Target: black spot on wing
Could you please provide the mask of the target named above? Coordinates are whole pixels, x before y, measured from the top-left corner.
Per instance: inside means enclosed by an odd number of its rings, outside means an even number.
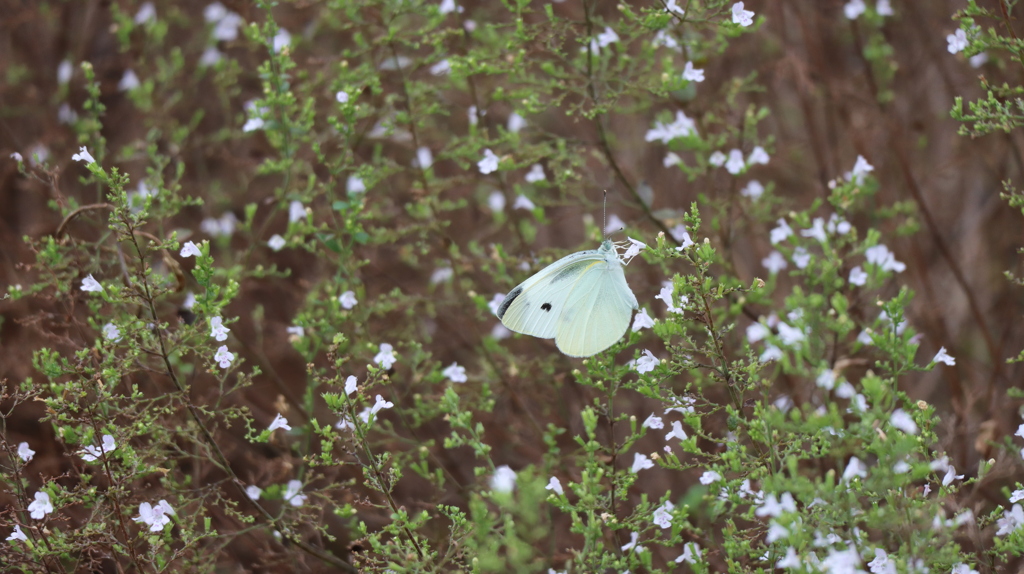
[[[553,306],[549,303],[544,303],[543,305],[542,303],[541,309],[545,311],[550,311],[552,307]]]
[[[522,286],[518,286],[505,296],[505,298],[499,306],[497,312],[497,317],[502,320],[504,315],[513,302],[523,291]]]

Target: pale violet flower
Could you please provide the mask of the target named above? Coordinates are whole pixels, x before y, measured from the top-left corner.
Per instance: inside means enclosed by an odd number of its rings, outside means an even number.
[[[27,463],[31,461],[36,451],[32,450],[27,442],[22,442],[18,444],[17,454],[22,460]]]
[[[472,127],[478,124],[480,114],[476,105],[472,105],[467,108],[467,114],[468,122]]]
[[[733,23],[738,24],[743,27],[750,27],[753,23],[754,11],[749,11],[744,9],[744,2],[738,2],[732,6],[732,19]]]
[[[787,262],[783,255],[778,250],[773,250],[766,258],[762,259],[762,265],[768,270],[770,274],[774,275],[788,266]]]
[[[519,194],[517,197],[513,205],[513,209],[520,209],[531,210],[535,209],[534,203],[529,199],[523,195]]]
[[[463,9],[459,6],[457,6],[454,0],[442,0],[442,1],[439,7],[439,12],[442,14],[446,14],[454,12],[458,9],[459,13]]]
[[[645,142],[660,141],[666,144],[676,138],[688,136],[692,134],[696,134],[696,124],[694,120],[686,116],[681,110],[677,110],[674,121],[668,124],[660,121],[655,121],[654,127],[648,130],[645,136]]]
[[[952,568],[950,574],[979,574],[979,572],[970,566],[964,563],[956,563]],[[896,571],[894,567],[892,571],[895,574]]]
[[[302,483],[298,480],[290,480],[287,484],[284,492],[282,496],[284,500],[294,507],[300,507],[304,504],[308,497],[307,495],[301,493]]]
[[[667,282],[655,298],[663,301],[667,306],[669,312],[678,313],[682,313],[684,310],[674,305],[674,287],[671,283]],[[680,302],[685,305],[688,301],[687,297],[683,297]]]
[[[263,128],[265,124],[264,120],[260,118],[249,118],[245,123],[242,128],[242,132],[250,132],[259,130]]]
[[[34,501],[30,503],[27,509],[33,519],[40,519],[44,518],[46,514],[52,513],[54,509],[50,501],[49,495],[46,493],[38,490],[34,495]]]
[[[905,411],[901,408],[897,408],[890,416],[890,423],[896,428],[908,434],[913,435],[918,434],[919,430],[917,425],[913,418]]]
[[[845,17],[850,20],[855,20],[866,11],[866,6],[863,0],[851,0],[845,4],[843,9]]]
[[[676,242],[680,243],[680,246],[676,248],[677,251],[681,251],[690,246],[695,245],[685,226],[683,224],[679,224],[669,230],[670,234]]]
[[[750,199],[755,201],[761,197],[765,190],[764,186],[757,180],[750,180],[745,187],[740,190],[740,194],[745,197],[749,197]]]
[[[144,523],[148,525],[151,532],[158,532],[163,530],[170,522],[169,514],[174,516],[175,512],[166,500],[161,499],[156,505],[152,505],[148,502],[144,502],[140,504],[138,517],[133,518],[134,521]]]
[[[507,123],[507,128],[509,132],[516,133],[520,131],[527,126],[527,121],[520,114],[513,112],[509,117]]]
[[[597,44],[601,49],[619,41],[619,37],[614,30],[606,26],[603,32],[597,36]]]
[[[851,271],[849,277],[849,282],[854,285],[858,286],[862,286],[866,284],[868,277],[868,273],[862,270],[861,266],[855,266]]]
[[[114,451],[117,448],[115,440],[112,435],[106,434],[102,436],[102,446],[88,445],[83,448],[82,455],[83,461],[92,462],[100,458],[102,454]]]
[[[681,441],[685,440],[689,437],[683,428],[680,421],[673,421],[671,425],[673,430],[666,434],[665,439],[667,441],[675,438]]]
[[[291,35],[285,28],[279,28],[279,29],[273,39],[273,51],[276,53],[291,45],[292,39]]]
[[[27,541],[28,539],[27,535],[22,531],[20,525],[15,524],[13,532],[5,539],[8,541],[12,541],[16,540]]]
[[[954,33],[947,35],[947,39],[948,45],[947,49],[949,53],[954,54],[959,53],[967,47],[968,41],[965,31],[962,29],[957,29]]]
[[[857,456],[851,457],[851,458],[846,467],[841,478],[841,482],[848,482],[855,478],[866,478],[868,470],[866,464],[861,461]]]
[[[1011,533],[1022,525],[1024,525],[1024,508],[1019,504],[1014,504],[1008,513],[1004,513],[1003,517],[998,519],[997,523],[998,529],[995,536],[1003,536]],[[33,518],[37,517],[33,513]]]
[[[194,256],[199,257],[203,255],[199,247],[192,241],[187,241],[183,246],[180,251],[180,256],[186,258]]]
[[[722,151],[716,150],[709,156],[708,161],[712,166],[720,167],[725,164],[727,157]]]
[[[58,121],[63,124],[75,124],[78,120],[78,116],[77,112],[73,110],[67,102],[61,104],[58,110]],[[85,161],[84,156],[81,160]],[[87,161],[87,163],[92,163],[91,161]],[[78,160],[74,156],[73,159]]]
[[[803,269],[807,267],[811,259],[811,254],[802,246],[797,246],[794,251],[792,257],[794,263],[798,269]]]
[[[488,307],[493,315],[497,315],[498,310],[501,304],[504,300],[507,294],[496,293],[488,303]]]
[[[391,344],[386,343],[382,343],[379,348],[379,352],[375,355],[373,361],[385,369],[390,369],[397,360],[394,354],[394,350]]]
[[[67,84],[72,78],[74,69],[72,64],[69,59],[65,59],[60,62],[57,71],[57,80],[60,85]]]
[[[307,212],[302,202],[297,200],[294,200],[289,203],[289,222],[292,223],[300,221],[307,218]]]
[[[663,529],[671,527],[672,516],[671,513],[675,506],[669,501],[667,501],[657,508],[652,515],[652,522],[656,525]]]
[[[290,326],[286,328],[286,333],[287,333],[297,339],[300,339],[304,337],[304,327],[300,326]]]
[[[679,6],[676,0],[667,0],[665,4],[665,10],[668,12],[673,13],[673,12],[682,17],[685,13],[684,9]]]
[[[709,485],[719,481],[722,478],[720,474],[714,471],[709,470],[703,473],[699,480],[701,484],[705,485]]]
[[[268,428],[269,431],[273,431],[280,428],[286,430],[291,430],[292,428],[288,423],[287,419],[280,414],[277,415]]]
[[[491,489],[497,492],[508,493],[514,489],[517,477],[516,473],[507,465],[502,465],[497,467],[490,481]]]
[[[612,213],[608,218],[607,222],[603,230],[605,234],[611,234],[622,230],[625,228],[625,224],[621,218],[616,214]]]
[[[218,348],[213,360],[223,369],[229,368],[234,360],[235,356],[234,354],[229,352],[226,345],[223,345]]]
[[[759,361],[763,363],[781,359],[784,355],[783,351],[777,346],[769,344],[770,345],[766,345],[765,349],[759,357]]]
[[[338,91],[335,95],[336,101],[342,104],[348,103],[350,99],[350,95],[344,91]]]
[[[451,70],[451,64],[449,60],[445,58],[431,66],[429,69],[430,73],[435,76],[439,76],[448,75]]]
[[[654,326],[654,321],[647,312],[646,308],[642,308],[635,316],[632,326],[632,331],[637,332],[644,328],[649,328]]]
[[[524,177],[525,181],[529,183],[535,183],[541,181],[545,181],[546,177],[543,168],[541,164],[537,163],[532,165],[530,170]]]
[[[355,174],[348,176],[346,183],[346,192],[351,195],[365,193],[367,188],[362,178]]]
[[[906,265],[902,262],[896,260],[894,255],[883,243],[869,248],[865,252],[865,257],[867,262],[878,266],[884,271],[894,271],[899,274],[906,269]]]
[[[257,500],[261,497],[262,489],[255,485],[248,485],[245,490],[247,497],[253,500]]]
[[[488,174],[498,170],[499,158],[491,149],[488,148],[484,150],[484,158],[476,163],[481,174]]]
[[[852,229],[852,225],[843,218],[833,212],[830,217],[826,225],[826,229],[828,233],[833,234],[837,233],[841,235],[847,235]]]
[[[118,91],[129,91],[137,88],[140,84],[140,80],[134,71],[128,68],[124,73],[118,84]]]
[[[852,181],[858,185],[862,184],[865,176],[874,170],[874,168],[862,155],[858,155],[853,168],[852,171],[847,174],[846,178],[848,181]]]
[[[695,542],[689,542],[684,545],[683,553],[674,560],[677,563],[685,562],[691,564],[696,564],[702,560],[702,556],[700,546]]]
[[[267,242],[268,247],[275,252],[279,251],[286,246],[286,240],[282,236],[278,234],[274,234]]]
[[[951,366],[955,365],[955,358],[948,354],[944,346],[943,345],[938,352],[932,360],[932,362],[946,364],[947,366]]]
[[[792,229],[785,220],[781,218],[777,220],[778,225],[770,231],[770,241],[772,245],[778,244],[794,234]]]
[[[770,156],[762,146],[755,146],[751,152],[747,159],[747,164],[750,165],[762,164],[763,165],[768,164],[770,160]]]
[[[837,380],[836,375],[831,369],[825,369],[820,373],[816,379],[816,386],[823,389],[831,391],[835,388],[836,380]]]
[[[639,254],[641,250],[647,247],[645,243],[626,237],[630,243],[630,245],[624,253],[622,257],[625,259],[631,259]]]
[[[456,362],[454,362],[442,371],[442,374],[454,383],[464,383],[468,380],[465,367],[461,366]]]
[[[210,319],[211,333],[211,337],[220,342],[226,341],[230,329],[223,325],[223,319],[218,316]]]
[[[648,416],[642,424],[642,428],[661,429],[664,427],[663,421],[661,417],[659,417],[652,413],[652,414]]]
[[[633,462],[631,468],[631,473],[637,473],[642,470],[653,468],[655,464],[648,456],[640,453],[635,453]]]
[[[755,510],[755,515],[759,517],[778,517],[787,512],[796,512],[797,510],[795,501],[791,493],[785,492],[778,498],[775,493],[768,494],[762,505]]]
[[[105,338],[112,341],[117,342],[121,340],[121,335],[120,331],[117,326],[112,323],[107,323],[102,327],[102,332]]]
[[[338,297],[338,301],[344,309],[349,310],[355,307],[358,303],[357,299],[354,292],[350,290],[344,292]]]
[[[439,284],[450,280],[454,275],[454,270],[450,267],[441,267],[433,271],[430,278],[430,284]]]
[[[433,156],[431,150],[427,147],[423,146],[417,149],[417,156],[415,162],[415,166],[425,170],[430,168],[433,163]]]
[[[559,495],[564,495],[564,490],[561,484],[559,479],[556,477],[551,477],[548,483],[545,487],[546,491],[547,490],[553,491]]]
[[[742,152],[738,149],[735,148],[729,151],[728,158],[724,165],[725,169],[731,174],[735,175],[740,173],[746,166]]]
[[[989,58],[988,54],[985,52],[981,52],[971,57],[968,60],[970,65],[974,68],[978,68],[988,62]]]
[[[780,569],[785,568],[801,568],[803,563],[793,547],[788,547],[785,556],[776,563],[775,567]]]
[[[198,62],[199,66],[204,67],[210,67],[215,65],[223,59],[223,54],[215,47],[209,46],[204,49]]]
[[[645,349],[642,356],[636,360],[635,368],[639,374],[644,374],[652,371],[661,363],[650,351]]]
[[[813,219],[811,228],[802,230],[800,232],[801,236],[815,239],[823,244],[827,238],[825,226],[825,222],[823,218],[818,217]]]
[[[79,152],[80,153],[73,154],[72,159],[74,161],[82,161],[89,165],[97,162],[89,152],[85,146],[81,146]]]
[[[771,330],[766,326],[760,323],[753,323],[746,328],[746,335],[748,342],[753,343],[760,341],[771,334]]]
[[[890,0],[878,0],[876,7],[876,11],[879,15],[884,16],[893,16],[894,12],[892,8]]]
[[[695,68],[692,61],[688,61],[685,65],[682,77],[685,80],[698,83],[705,81],[705,74],[704,70]]]

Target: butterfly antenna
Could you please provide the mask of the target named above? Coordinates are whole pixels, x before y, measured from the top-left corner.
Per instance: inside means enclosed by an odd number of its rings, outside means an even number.
[[[603,207],[603,214],[602,235],[602,239],[606,239],[607,235],[606,231],[607,227],[607,190],[604,190]]]

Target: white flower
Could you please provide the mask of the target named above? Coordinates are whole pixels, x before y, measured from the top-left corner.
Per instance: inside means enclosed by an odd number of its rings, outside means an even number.
[[[688,117],[681,111],[677,111],[674,122],[667,124],[660,121],[655,121],[654,127],[647,132],[645,136],[645,142],[660,141],[666,144],[679,137],[685,137],[696,133],[696,124],[694,120]]]
[[[913,418],[901,408],[894,411],[890,417],[890,424],[908,434],[914,435],[918,434],[919,430]]]
[[[129,69],[124,72],[124,73],[118,84],[118,91],[129,91],[136,88],[141,84],[138,77],[133,70]]]
[[[231,330],[223,325],[223,319],[218,316],[210,319],[211,333],[211,337],[220,342],[227,340],[227,333]]]
[[[307,213],[302,201],[294,200],[289,203],[289,222],[292,223],[300,221],[307,217]]]
[[[180,251],[180,256],[186,258],[194,256],[199,257],[203,255],[199,247],[193,242],[189,241],[184,244]]]
[[[349,310],[355,307],[358,302],[353,291],[349,290],[344,292],[338,297],[338,301],[344,309]]]
[[[336,101],[342,104],[348,103],[350,99],[350,95],[344,91],[338,91],[335,95]]]
[[[760,323],[753,323],[746,328],[746,336],[749,343],[755,343],[767,337],[771,332],[768,327]]]
[[[963,479],[964,475],[962,474],[959,475],[955,474],[955,468],[953,465],[949,465],[943,478],[941,482],[943,486],[947,486],[953,482],[953,480],[959,480]]]
[[[78,120],[78,114],[71,107],[67,102],[61,104],[58,110],[58,121],[63,124],[75,124]],[[85,156],[81,156],[81,160],[87,163],[94,163],[85,159]],[[74,156],[73,156],[74,161],[80,159]]]
[[[532,165],[530,170],[524,177],[525,181],[529,183],[534,183],[546,180],[543,168],[541,164],[537,163]]]
[[[556,477],[551,477],[548,483],[545,487],[546,491],[547,490],[553,491],[559,495],[564,495],[564,490],[561,484],[559,479]]]
[[[684,312],[681,308],[675,307],[673,298],[674,286],[670,283],[665,284],[655,299],[660,299],[666,304],[669,312],[678,313]],[[686,297],[683,297],[680,302],[685,305],[688,301]]]
[[[507,465],[502,465],[497,467],[490,481],[491,489],[498,492],[508,493],[514,489],[517,477],[516,473]]]
[[[958,29],[952,34],[947,35],[948,48],[948,53],[955,54],[963,50],[967,47],[968,43],[967,37],[965,31],[962,29]]]
[[[663,505],[659,506],[654,512],[652,516],[652,522],[663,529],[671,527],[671,521],[672,519],[671,512],[675,507],[670,501],[666,501]]]
[[[221,368],[225,369],[230,367],[235,357],[234,354],[229,352],[226,345],[223,345],[218,348],[213,360],[218,363]]]
[[[886,551],[882,549],[875,549],[875,557],[868,565],[869,569],[872,574],[897,574],[897,568],[895,562],[889,559]]]
[[[884,271],[893,271],[900,273],[906,269],[906,265],[896,260],[894,255],[883,243],[869,248],[865,252],[865,257],[867,262],[878,266]]]
[[[97,162],[89,152],[85,146],[81,146],[79,152],[80,153],[73,154],[72,159],[74,161],[84,161],[87,165]]]
[[[772,229],[770,233],[770,241],[773,246],[793,235],[793,231],[784,219],[781,218],[777,220],[778,226]]]
[[[361,177],[354,174],[349,176],[348,177],[346,183],[346,192],[350,195],[365,193],[367,189],[365,184]]]
[[[430,73],[435,76],[440,76],[449,74],[451,70],[451,65],[449,60],[445,58],[436,63],[429,68]]]
[[[637,473],[641,470],[649,469],[654,467],[655,463],[647,457],[649,456],[639,453],[635,453],[631,469],[631,472]]]
[[[424,170],[428,169],[432,166],[433,160],[432,151],[427,147],[423,146],[417,149],[417,156],[414,165]]]
[[[665,10],[670,13],[674,12],[680,16],[684,15],[685,11],[677,4],[677,0],[668,0],[665,4]]]
[[[688,437],[687,433],[683,429],[680,421],[672,421],[672,430],[666,434],[665,439],[667,441],[675,438],[681,441],[686,440]]]
[[[865,12],[866,6],[863,0],[851,0],[844,5],[844,14],[848,20],[852,20],[856,19]]]
[[[346,396],[351,396],[351,394],[357,390],[357,378],[351,375],[347,377],[344,389]]]
[[[200,224],[200,229],[205,233],[212,236],[229,236],[233,233],[237,219],[233,212],[227,211],[219,219],[209,218],[204,219]]]
[[[632,330],[636,332],[644,328],[649,328],[654,326],[654,321],[648,314],[646,308],[642,308],[635,316],[633,321]]]
[[[968,61],[970,65],[974,68],[978,68],[988,62],[989,58],[988,54],[985,52],[982,52],[970,57]]]
[[[858,457],[854,456],[850,460],[841,477],[841,482],[848,482],[856,477],[865,478],[867,475],[868,470],[866,464],[861,461]]]
[[[729,153],[728,158],[724,165],[726,170],[731,174],[735,175],[740,173],[746,166],[742,153],[739,149],[733,148]]]
[[[837,233],[844,236],[852,230],[852,225],[843,218],[833,212],[830,217],[826,225],[826,230],[831,234]]]
[[[477,106],[472,105],[467,108],[467,116],[469,125],[474,126],[478,124],[480,114],[479,114]]]
[[[73,75],[73,65],[69,60],[65,59],[60,62],[57,71],[57,80],[59,84],[63,85],[69,82]]]
[[[849,281],[852,285],[861,286],[865,285],[867,281],[868,277],[868,273],[862,270],[861,266],[855,266],[851,271],[849,277]]]
[[[1014,504],[1009,513],[1004,513],[1003,517],[998,519],[997,524],[999,528],[996,533],[996,536],[1003,536],[1012,532],[1024,524],[1024,509],[1018,504]],[[37,517],[33,513],[33,518]]]
[[[611,44],[619,41],[619,37],[614,30],[606,26],[603,32],[597,36],[597,43],[599,47],[604,48]]]
[[[286,430],[291,430],[290,424],[289,426],[287,419],[280,414],[277,415],[268,428],[269,431],[273,431],[277,429],[282,428]]]
[[[214,39],[221,41],[232,41],[238,38],[238,28],[243,24],[243,20],[240,15],[225,8],[218,1],[204,8],[204,17],[206,21],[215,24],[213,32]]]
[[[507,123],[507,128],[509,132],[516,133],[520,131],[527,126],[527,121],[520,114],[513,112],[509,117]]]
[[[950,574],[979,574],[979,572],[971,567],[972,566],[962,563],[956,563],[952,568]],[[897,571],[893,568],[892,572],[894,573]]]
[[[250,132],[259,130],[263,128],[265,124],[264,120],[260,118],[249,118],[245,123],[242,128],[242,132]]]
[[[267,242],[268,247],[275,252],[280,251],[286,244],[286,240],[282,236],[278,234],[274,234]]]
[[[680,251],[694,244],[691,237],[686,228],[683,224],[679,224],[669,230],[670,234],[674,240],[681,244],[675,250]]]
[[[699,480],[701,484],[705,485],[709,485],[714,483],[718,481],[722,478],[720,474],[714,471],[709,470],[703,473]]]
[[[605,234],[611,234],[620,231],[625,228],[625,224],[622,220],[618,215],[613,213],[609,216],[606,224],[603,230]]]
[[[370,409],[370,413],[371,415],[375,414],[381,410],[393,408],[394,403],[386,400],[379,394],[375,396],[375,403]]]
[[[677,563],[688,562],[686,563],[695,564],[701,560],[701,550],[699,546],[696,542],[689,542],[684,545],[684,552],[674,560]]]
[[[947,366],[951,366],[955,365],[955,358],[948,354],[944,346],[943,345],[938,352],[932,360],[932,362],[946,364]]]
[[[519,194],[517,197],[513,205],[513,209],[520,209],[531,210],[535,209],[534,203],[529,199],[523,195]]]
[[[275,53],[280,52],[282,49],[291,45],[291,35],[285,28],[279,28],[273,39],[273,46],[272,48]]]
[[[18,540],[27,541],[28,538],[21,529],[20,525],[15,524],[13,532],[5,540],[10,541]]]
[[[647,247],[645,243],[635,240],[631,238],[627,237],[628,241],[630,242],[630,246],[628,248],[624,253],[622,257],[625,259],[631,259],[639,254],[641,250]]]
[[[781,494],[781,499],[777,497],[775,493],[769,494],[762,505],[755,510],[755,515],[759,517],[764,517],[769,516],[774,517],[778,517],[785,512],[796,512],[796,505],[793,496],[788,491]]]
[[[223,59],[222,53],[215,47],[211,46],[205,48],[197,64],[202,67],[210,67],[215,65]]]
[[[662,429],[664,426],[662,418],[657,416],[652,413],[652,414],[648,416],[642,424],[642,428]]]
[[[261,497],[262,489],[255,485],[251,485],[245,488],[246,496],[252,500],[257,500]]]
[[[740,194],[755,201],[761,197],[765,190],[764,186],[758,180],[750,180],[745,187],[740,190]]]
[[[490,149],[488,148],[484,150],[484,158],[476,163],[481,174],[488,174],[498,170],[499,160],[498,156]]]
[[[102,454],[114,451],[117,448],[115,440],[112,435],[106,434],[102,436],[102,445],[98,447],[93,445],[88,445],[83,448],[82,458],[88,462],[92,462],[98,459]]]
[[[703,82],[705,79],[705,73],[703,69],[696,69],[692,61],[688,61],[685,65],[682,77],[685,80],[693,82]]]
[[[493,296],[491,301],[487,303],[492,314],[497,315],[498,310],[501,304],[507,295],[498,293]]]
[[[858,155],[852,170],[847,176],[847,181],[852,181],[858,185],[862,184],[865,176],[874,170],[874,168],[862,155]]]
[[[22,460],[27,463],[31,461],[35,453],[35,451],[31,449],[27,442],[22,442],[18,444],[17,454]]]
[[[23,163],[24,159],[22,155],[18,152],[14,152],[10,154],[10,158],[14,160],[18,163]]]
[[[743,27],[748,27],[753,24],[753,20],[754,12],[746,10],[744,10],[744,2],[738,2],[732,6],[732,22],[738,24]]]
[[[433,271],[430,278],[430,284],[437,284],[448,281],[453,277],[454,273],[453,269],[450,267],[441,267]]]
[[[102,333],[106,339],[116,342],[120,341],[121,337],[121,333],[117,326],[112,323],[106,323],[102,329]]]
[[[788,547],[787,550],[786,555],[776,563],[775,567],[780,569],[783,568],[799,568],[802,566],[802,562],[793,547]]]
[[[769,163],[770,159],[769,155],[762,146],[755,146],[751,152],[747,159],[747,164],[750,165],[760,164],[765,165]]]
[[[825,226],[825,222],[823,218],[818,217],[813,219],[811,228],[802,230],[800,232],[801,236],[815,239],[824,244],[827,238]]]
[[[148,525],[151,532],[157,532],[162,531],[170,522],[169,514],[174,516],[175,512],[166,500],[161,499],[155,506],[147,502],[140,503],[139,516],[132,520],[144,523]]]
[[[466,371],[464,367],[460,366],[457,362],[454,362],[443,370],[442,374],[455,383],[465,383],[468,379],[466,375]]]
[[[439,12],[442,14],[447,14],[455,11],[458,9],[461,13],[461,7],[457,6],[454,0],[442,0],[442,1],[439,7]]]
[[[807,267],[811,259],[810,253],[803,246],[799,246],[794,249],[792,257],[794,263],[798,269],[803,269]]]
[[[799,348],[801,346],[798,344],[805,340],[806,334],[799,329],[791,326],[784,322],[780,322],[777,327],[780,341],[787,347]]]
[[[290,480],[287,484],[282,498],[294,507],[300,507],[304,504],[308,497],[307,495],[301,493],[302,483],[298,480]]]
[[[876,7],[876,11],[879,15],[884,16],[893,16],[894,14],[890,1],[891,0],[878,0]]]
[[[778,347],[769,343],[765,348],[765,349],[759,357],[759,361],[763,363],[781,359],[784,355],[783,351]]]
[[[44,518],[46,514],[52,513],[54,509],[47,493],[38,490],[34,495],[34,501],[28,505],[28,510],[32,518],[37,520]]]
[[[637,554],[644,552],[645,548],[642,546],[637,545],[639,533],[635,532],[631,532],[630,536],[630,540],[631,541],[620,547],[622,551],[631,551]]]
[[[774,275],[788,266],[788,264],[785,259],[779,251],[773,250],[766,258],[762,259],[762,265],[768,270],[770,274]]]
[[[725,164],[726,160],[726,155],[722,152],[717,150],[711,154],[708,159],[709,164],[719,167]]]
[[[645,349],[642,356],[637,359],[635,367],[638,373],[643,374],[653,371],[660,362],[650,351]]]
[[[373,361],[385,369],[390,369],[397,360],[394,354],[394,350],[391,344],[387,343],[382,343],[379,348],[379,352],[373,357]]]

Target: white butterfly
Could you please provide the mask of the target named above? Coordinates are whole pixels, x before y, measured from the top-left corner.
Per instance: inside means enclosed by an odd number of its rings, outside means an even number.
[[[498,308],[496,315],[509,330],[541,338],[554,338],[558,349],[568,356],[587,357],[603,351],[618,341],[628,328],[633,310],[638,308],[637,300],[626,282],[622,266],[629,262],[619,255],[617,247],[612,241],[605,239],[598,250],[586,250],[569,255],[549,265],[509,292]]]

